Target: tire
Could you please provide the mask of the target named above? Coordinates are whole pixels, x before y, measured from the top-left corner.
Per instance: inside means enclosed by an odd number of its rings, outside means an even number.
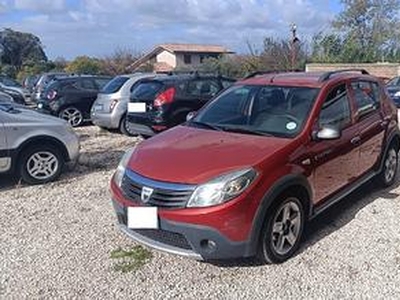
[[[70,106],[72,107],[67,107],[62,109],[59,114],[59,117],[65,120],[73,127],[77,127],[83,124],[84,118],[82,113],[78,108],[74,107]]]
[[[394,145],[390,145],[388,150],[387,151],[383,160],[383,167],[381,172],[379,173],[378,178],[379,182],[382,186],[387,187],[391,186],[396,180],[397,176],[398,162],[398,151]]]
[[[36,146],[30,147],[22,152],[20,156],[19,163],[19,167],[20,175],[23,181],[29,184],[41,184],[53,181],[59,177],[64,166],[64,161],[62,157],[61,152],[55,146],[47,145],[40,145]]]
[[[120,123],[119,129],[122,134],[129,136],[134,136],[135,134],[135,133],[129,130],[129,124],[127,122],[127,117],[128,116],[124,115],[121,120]]]
[[[291,257],[298,249],[301,242],[305,223],[305,211],[303,202],[297,196],[292,193],[283,195],[277,199],[267,214],[264,223],[260,236],[257,257],[260,262],[264,263],[273,264],[282,263]]]

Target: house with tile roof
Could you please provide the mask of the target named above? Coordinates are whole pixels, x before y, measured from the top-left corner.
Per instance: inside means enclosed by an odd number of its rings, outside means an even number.
[[[172,71],[178,68],[193,68],[202,64],[205,59],[210,58],[217,58],[222,55],[234,53],[233,52],[224,47],[216,45],[183,44],[161,44],[156,46],[149,52],[136,61],[130,66],[130,70],[133,71],[137,70],[142,66],[148,64],[153,64],[155,72],[167,72]]]

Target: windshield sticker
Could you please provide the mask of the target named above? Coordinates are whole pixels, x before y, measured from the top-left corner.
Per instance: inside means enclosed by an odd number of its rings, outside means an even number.
[[[294,122],[290,122],[286,124],[286,129],[289,130],[295,130],[297,128],[297,124]]]

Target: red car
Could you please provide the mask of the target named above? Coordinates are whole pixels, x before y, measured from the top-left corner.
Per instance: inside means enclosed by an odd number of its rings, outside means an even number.
[[[396,179],[400,138],[396,108],[381,81],[363,70],[348,70],[323,73],[294,73],[258,74],[238,82],[211,101],[188,122],[145,141],[125,154],[111,182],[112,199],[121,229],[136,241],[160,250],[204,260],[256,256],[266,263],[280,263],[292,256],[299,246],[306,222],[319,214],[371,179],[376,178],[385,186],[391,185]]]

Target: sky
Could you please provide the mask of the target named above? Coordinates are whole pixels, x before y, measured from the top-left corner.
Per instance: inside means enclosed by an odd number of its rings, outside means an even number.
[[[320,31],[329,30],[330,21],[340,10],[339,0],[0,0],[0,29],[9,28],[37,35],[41,40],[47,55],[50,59],[62,58],[71,59],[80,55],[99,57],[110,55],[118,49],[128,50],[138,54],[151,50],[153,46],[163,43],[189,43],[222,45],[238,53],[247,53],[250,44],[255,50],[262,44],[262,40],[267,36],[290,39],[290,23],[296,23],[299,40],[311,40],[312,35]]]

